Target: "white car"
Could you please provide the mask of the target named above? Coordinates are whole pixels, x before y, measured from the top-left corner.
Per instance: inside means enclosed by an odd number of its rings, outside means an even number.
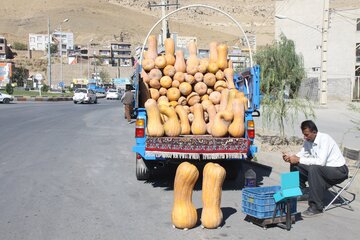
[[[3,93],[0,92],[0,101],[1,103],[5,103],[5,104],[9,103],[14,100],[14,97],[10,95]]]
[[[73,98],[73,101],[75,104],[80,103],[97,103],[97,97],[95,91],[91,89],[81,88],[75,90]]]
[[[114,99],[118,100],[120,99],[120,95],[118,91],[115,89],[109,89],[106,93],[106,99]]]

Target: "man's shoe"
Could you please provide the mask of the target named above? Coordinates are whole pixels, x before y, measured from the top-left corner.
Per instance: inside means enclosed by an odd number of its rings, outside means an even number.
[[[302,195],[297,197],[297,201],[308,201],[309,197],[310,196],[306,193],[305,193]]]
[[[319,210],[311,207],[308,208],[308,209],[303,212],[302,212],[301,216],[305,218],[309,218],[312,217],[317,216],[323,212]]]

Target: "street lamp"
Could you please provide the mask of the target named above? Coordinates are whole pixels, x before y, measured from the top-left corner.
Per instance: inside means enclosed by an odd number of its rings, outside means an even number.
[[[87,45],[87,49],[88,61],[88,74],[87,72],[88,77],[87,75],[88,81],[90,78],[90,56],[89,52],[90,48],[90,44],[93,40],[94,39],[90,39]]]
[[[49,88],[51,91],[51,48],[50,31],[50,17],[48,17],[48,78]]]
[[[62,52],[62,30],[61,28],[62,24],[67,22],[70,20],[67,18],[65,19],[61,22],[59,26],[60,36],[60,81],[62,85],[63,83],[63,67]]]
[[[324,7],[325,11],[324,10],[323,24],[321,29],[314,27],[294,19],[281,15],[275,15],[275,17],[281,20],[286,20],[286,19],[318,31],[322,35],[321,52],[321,65],[320,70],[321,68],[319,83],[319,101],[321,105],[326,105],[327,103],[327,52],[328,30],[329,10],[328,1],[324,1],[325,3]]]

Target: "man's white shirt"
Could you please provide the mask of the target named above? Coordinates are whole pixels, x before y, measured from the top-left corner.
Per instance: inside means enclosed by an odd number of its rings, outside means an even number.
[[[315,138],[314,142],[307,141],[305,140],[303,147],[300,152],[295,155],[300,158],[299,163],[307,165],[317,165],[333,167],[338,167],[343,166],[346,162],[341,152],[341,151],[336,143],[328,134],[317,132],[316,138]]]

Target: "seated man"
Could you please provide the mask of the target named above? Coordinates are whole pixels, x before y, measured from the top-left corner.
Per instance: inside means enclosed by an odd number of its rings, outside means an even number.
[[[348,170],[345,159],[335,141],[327,134],[318,132],[318,130],[314,122],[310,120],[308,120],[301,123],[301,129],[304,136],[304,142],[303,147],[300,152],[295,155],[290,155],[286,153],[283,153],[283,160],[290,163],[290,171],[299,171],[300,175],[300,186],[304,191],[307,181],[309,186],[308,197],[308,202],[309,206],[307,210],[302,213],[302,217],[310,217],[323,212],[323,199],[325,191],[330,187],[343,181],[348,178]]]

